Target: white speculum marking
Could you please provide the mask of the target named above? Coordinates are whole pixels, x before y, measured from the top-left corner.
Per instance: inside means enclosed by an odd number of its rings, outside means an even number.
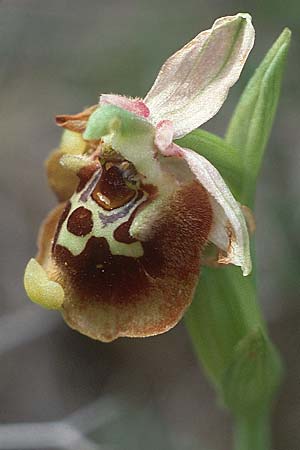
[[[109,211],[104,209],[93,200],[90,195],[86,201],[80,200],[82,191],[73,195],[70,200],[71,207],[67,217],[63,223],[58,235],[57,244],[66,248],[71,252],[73,256],[78,256],[84,249],[88,241],[92,236],[105,238],[109,246],[112,255],[119,255],[137,258],[143,256],[144,252],[141,242],[124,243],[117,241],[114,237],[115,230],[123,223],[127,222],[134,211],[139,205],[145,201],[148,196],[145,192],[143,196],[138,200],[136,200],[137,195],[128,203],[119,208],[114,209]],[[91,232],[84,236],[77,236],[68,231],[67,226],[68,220],[71,214],[81,206],[92,212],[93,227]],[[117,219],[117,213],[120,217]]]

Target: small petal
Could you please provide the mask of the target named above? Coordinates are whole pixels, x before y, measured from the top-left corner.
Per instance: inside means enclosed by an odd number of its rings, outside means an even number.
[[[145,118],[149,116],[150,112],[148,108],[144,102],[140,99],[132,99],[124,96],[111,94],[101,94],[99,104],[108,104],[117,106],[128,111]]]
[[[49,185],[56,195],[59,201],[65,201],[72,195],[78,183],[78,179],[76,175],[69,170],[67,166],[62,164],[63,158],[78,155],[83,155],[87,148],[87,144],[82,137],[80,133],[65,129],[62,136],[59,148],[52,151],[45,163]]]
[[[251,271],[251,262],[249,244],[249,239],[247,227],[241,207],[234,198],[217,169],[205,158],[189,149],[185,149],[181,148],[182,156],[185,160],[197,179],[209,193],[211,197],[211,205],[213,209],[213,223],[208,240],[216,244],[221,250],[227,253],[226,257],[220,259],[219,262],[227,264],[230,263],[241,266],[244,276],[248,275]]]
[[[158,123],[156,127],[155,138],[154,142],[156,146],[161,152],[167,156],[165,152],[166,152],[167,148],[172,144],[174,133],[174,127],[172,122],[168,120],[163,120]]]
[[[78,183],[78,179],[75,173],[74,173],[67,168],[61,164],[61,159],[66,155],[63,150],[59,148],[51,152],[50,156],[48,158],[45,163],[48,181],[50,187],[53,191],[57,197],[59,201],[64,201],[71,197],[71,196],[75,190]]]
[[[62,152],[68,154],[74,154],[79,155],[85,153],[85,152],[87,148],[87,144],[82,137],[81,133],[72,131],[65,129],[63,132],[60,143],[59,147]]]
[[[254,31],[251,21],[251,17],[247,14],[238,14],[234,16],[230,16],[218,19],[214,24],[212,28],[201,33],[172,56],[164,63],[153,86],[145,98],[145,102],[150,109],[152,122],[156,124],[161,120],[170,120],[174,122],[175,138],[181,137],[206,122],[217,113],[227,96],[229,88],[237,81],[254,42]]]
[[[182,157],[181,149],[178,145],[173,143],[174,131],[174,127],[172,122],[168,120],[164,120],[159,122],[156,127],[154,143],[158,150],[165,156]]]
[[[97,163],[92,161],[87,157],[86,157],[79,155],[65,154],[61,157],[60,161],[60,165],[70,171],[76,174],[77,174],[81,171],[80,170],[84,168],[92,165],[97,166]]]

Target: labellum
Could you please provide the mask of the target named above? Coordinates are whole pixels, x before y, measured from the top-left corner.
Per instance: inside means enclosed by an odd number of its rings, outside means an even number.
[[[179,148],[172,140],[197,127],[214,115],[224,101],[229,88],[237,79],[253,43],[253,29],[248,15],[238,15],[217,20],[212,29],[202,33],[166,62],[151,90],[143,100],[111,95],[101,95],[99,104],[74,115],[57,116],[57,124],[65,129],[61,145],[48,159],[47,168],[50,184],[61,203],[46,219],[40,232],[38,256],[28,263],[25,274],[25,288],[31,300],[51,309],[60,309],[67,323],[80,332],[98,340],[109,341],[121,336],[142,337],[163,333],[177,324],[192,300],[199,273],[203,249],[209,241],[219,248],[219,262],[239,264],[246,276],[251,269],[247,228],[240,206],[234,199],[217,170],[204,158],[188,149]],[[215,52],[211,70],[206,67],[211,52]],[[205,66],[207,80],[202,80],[201,70]],[[217,95],[211,96],[209,92],[214,86]],[[184,93],[183,82],[188,88]]]

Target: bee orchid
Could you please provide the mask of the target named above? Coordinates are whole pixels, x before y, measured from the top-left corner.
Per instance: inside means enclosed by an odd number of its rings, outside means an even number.
[[[248,231],[241,206],[235,199],[218,171],[207,159],[187,148],[181,148],[174,141],[200,126],[216,114],[227,97],[229,88],[237,81],[254,42],[254,31],[249,14],[238,14],[216,20],[211,29],[199,34],[164,63],[153,86],[143,100],[110,94],[100,95],[100,103],[78,114],[57,116],[57,124],[65,129],[60,147],[52,153],[47,163],[49,181],[60,202],[45,220],[40,231],[38,256],[28,262],[24,280],[25,288],[31,300],[49,309],[60,309],[65,320],[71,327],[92,338],[107,342],[122,336],[133,337],[145,337],[165,332],[176,325],[193,299],[205,248],[210,243],[218,249],[219,264],[234,264],[240,266],[244,276],[251,272]]]

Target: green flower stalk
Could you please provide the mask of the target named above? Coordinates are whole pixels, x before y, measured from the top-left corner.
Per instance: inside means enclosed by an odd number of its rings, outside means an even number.
[[[145,337],[163,333],[175,326],[184,315],[197,354],[223,402],[232,412],[236,420],[236,450],[269,450],[269,413],[281,373],[280,360],[270,340],[257,302],[254,245],[250,238],[256,228],[252,213],[257,177],[277,106],[283,69],[291,33],[285,30],[268,53],[243,93],[229,126],[225,140],[197,128],[217,113],[225,100],[231,86],[237,81],[254,43],[254,31],[249,14],[239,14],[217,20],[210,29],[199,34],[164,63],[152,87],[144,99],[135,99],[113,94],[101,94],[99,103],[75,115],[58,115],[56,122],[64,131],[59,148],[52,152],[47,162],[48,181],[60,203],[48,216],[40,230],[38,255],[27,264],[24,279],[25,288],[32,301],[48,309],[58,309],[71,327],[92,338],[106,342],[122,337]],[[254,266],[252,270],[250,247]]]

